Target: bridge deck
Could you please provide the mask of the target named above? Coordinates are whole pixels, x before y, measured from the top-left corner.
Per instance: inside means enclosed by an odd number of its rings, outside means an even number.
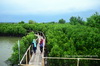
[[[29,62],[29,66],[42,66],[42,54],[40,52],[39,42],[40,42],[40,38],[43,38],[41,36],[37,35],[36,36],[38,37],[39,41],[38,43],[37,46],[36,54],[33,53],[32,57]]]

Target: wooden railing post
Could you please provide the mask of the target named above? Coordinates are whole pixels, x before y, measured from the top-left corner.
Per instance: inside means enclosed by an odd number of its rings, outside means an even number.
[[[31,57],[30,52],[31,54],[30,49],[29,47],[29,49],[29,61]]]
[[[45,44],[45,40],[44,38],[43,47],[43,51],[42,62],[42,66],[45,66],[44,57],[44,50]]]
[[[42,58],[42,66],[45,66],[44,62],[44,58]]]
[[[77,66],[79,66],[79,61],[80,59],[78,57],[77,62]]]
[[[27,52],[26,54],[26,65],[27,63]]]
[[[31,59],[31,46],[32,48],[31,44],[28,49],[26,51],[20,62],[20,66],[21,65],[24,63],[22,63],[25,57],[25,59],[26,63],[24,64],[27,64],[28,64],[30,59]],[[28,54],[28,52],[29,52],[29,53]]]

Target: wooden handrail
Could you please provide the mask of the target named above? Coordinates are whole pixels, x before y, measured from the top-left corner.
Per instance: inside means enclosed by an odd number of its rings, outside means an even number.
[[[77,66],[79,66],[79,61],[82,60],[100,60],[100,58],[70,58],[58,57],[44,57],[44,59],[64,59],[62,60],[67,59],[68,60],[69,59],[73,59],[71,60],[76,59],[77,61]]]
[[[30,45],[25,53],[22,58],[20,62],[21,65],[23,60],[27,54],[28,50],[29,51],[31,47],[31,45]]]
[[[45,61],[44,56],[44,49],[46,41],[45,43],[46,39],[46,36],[45,38],[44,33],[42,33],[43,35],[44,40],[43,45],[43,49],[42,60],[42,66],[45,66],[45,62],[44,59]]]
[[[45,66],[44,61],[44,50],[45,42],[45,38],[43,44],[43,49],[42,60],[42,66]]]
[[[99,58],[70,58],[58,57],[44,57],[44,59],[77,59],[88,60],[100,60]]]

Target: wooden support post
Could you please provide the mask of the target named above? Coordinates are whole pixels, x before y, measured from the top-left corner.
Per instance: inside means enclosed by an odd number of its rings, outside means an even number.
[[[26,65],[27,63],[27,52],[26,54]]]
[[[78,57],[77,62],[77,66],[79,66],[79,61],[80,59]]]
[[[29,49],[29,61],[31,57],[30,52],[31,54],[30,49],[29,47]]]
[[[42,58],[42,66],[45,66],[44,62],[44,58]]]

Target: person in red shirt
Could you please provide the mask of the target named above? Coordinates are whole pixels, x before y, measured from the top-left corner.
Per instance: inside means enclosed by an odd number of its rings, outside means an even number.
[[[43,48],[43,39],[41,39],[40,42],[40,50],[42,54]]]

